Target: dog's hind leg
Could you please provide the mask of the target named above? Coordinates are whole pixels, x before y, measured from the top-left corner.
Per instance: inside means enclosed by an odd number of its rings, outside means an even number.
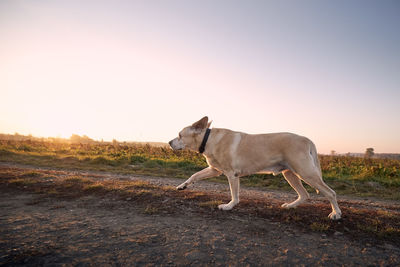
[[[330,213],[328,217],[333,220],[337,220],[341,218],[341,211],[338,205],[336,197],[336,193],[323,181],[321,176],[319,172],[315,171],[313,172],[299,173],[299,177],[300,176],[302,180],[314,188],[320,191],[323,195],[327,197],[330,202],[332,208],[332,212]]]
[[[283,175],[287,181],[291,186],[297,193],[298,194],[298,198],[294,201],[290,203],[285,203],[281,206],[284,208],[294,208],[296,207],[305,201],[309,198],[309,194],[308,193],[302,184],[301,180],[290,170],[285,170],[284,172],[283,170]]]
[[[183,183],[178,186],[177,188],[178,190],[182,190],[186,189],[188,185],[194,182],[199,180],[213,177],[218,176],[222,174],[223,173],[211,167],[208,167],[194,174],[187,180]]]
[[[235,175],[231,176],[228,175],[228,179],[230,187],[231,196],[232,198],[230,202],[226,204],[222,204],[218,206],[219,209],[224,210],[231,210],[235,205],[239,203],[239,194],[240,184],[239,177],[233,176]]]

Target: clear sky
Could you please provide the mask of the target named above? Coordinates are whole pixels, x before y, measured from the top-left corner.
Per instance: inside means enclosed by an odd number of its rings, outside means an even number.
[[[68,137],[73,133],[88,136],[96,139],[130,141],[159,141],[166,142],[175,137],[180,129],[208,114],[214,126],[252,133],[262,133],[288,131],[307,136],[315,142],[320,153],[339,152],[364,152],[367,147],[374,147],[376,152],[400,152],[400,1],[370,1],[366,0],[334,1],[247,1],[221,0],[191,1],[145,0],[141,1],[1,0],[0,5],[0,132]]]

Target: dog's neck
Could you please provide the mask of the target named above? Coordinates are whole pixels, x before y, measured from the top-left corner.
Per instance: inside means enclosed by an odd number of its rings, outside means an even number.
[[[207,128],[205,133],[201,144],[199,148],[199,153],[203,153],[205,150],[206,145],[211,131],[211,129]]]

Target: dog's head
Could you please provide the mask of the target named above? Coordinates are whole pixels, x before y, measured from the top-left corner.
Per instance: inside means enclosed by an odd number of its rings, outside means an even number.
[[[169,142],[170,146],[175,150],[189,149],[190,150],[198,151],[200,145],[206,129],[211,126],[211,122],[208,122],[208,117],[206,116],[200,120],[185,128],[179,132],[179,136]]]

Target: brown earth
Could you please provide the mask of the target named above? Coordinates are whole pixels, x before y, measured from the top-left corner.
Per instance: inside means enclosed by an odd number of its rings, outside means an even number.
[[[172,188],[181,183],[180,179],[149,177],[136,177],[106,173],[49,169],[0,163],[0,265],[15,266],[65,265],[162,266],[202,265],[223,266],[307,265],[346,266],[356,265],[367,266],[400,266],[400,202],[338,196],[344,219],[334,222],[327,219],[330,209],[329,203],[319,196],[313,195],[311,201],[293,210],[280,209],[281,203],[295,199],[295,195],[291,193],[250,188],[241,188],[241,203],[231,211],[219,211],[216,204],[229,201],[229,189],[227,185],[202,181],[183,191],[177,191]],[[71,183],[78,177],[93,187],[84,187],[77,183]],[[126,183],[126,187],[116,191],[116,185]],[[131,181],[146,181],[146,183],[127,184]]]

